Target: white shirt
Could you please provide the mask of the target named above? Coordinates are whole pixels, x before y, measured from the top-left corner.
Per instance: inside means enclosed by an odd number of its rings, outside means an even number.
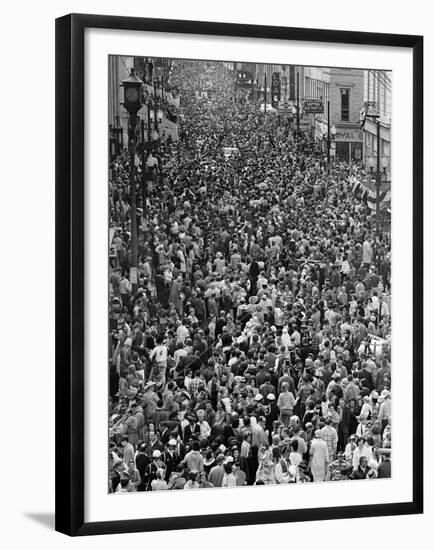
[[[356,471],[359,466],[359,460],[362,456],[367,458],[368,464],[373,459],[373,455],[372,450],[369,446],[365,445],[364,445],[361,450],[358,446],[354,451],[353,456],[353,467]]]
[[[159,364],[166,364],[167,362],[168,351],[166,346],[162,344],[157,346],[151,351],[150,356],[149,356],[151,360],[155,357],[156,363]]]
[[[211,429],[207,421],[203,420],[198,422],[200,429],[200,433],[201,439],[207,438],[210,434],[211,433]]]
[[[189,332],[187,328],[183,325],[180,325],[177,330],[176,333],[178,340],[180,340],[182,342],[189,336]]]

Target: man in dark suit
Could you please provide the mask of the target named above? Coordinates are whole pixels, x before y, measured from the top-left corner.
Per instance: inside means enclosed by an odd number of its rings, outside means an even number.
[[[352,413],[352,412],[349,406],[345,404],[344,398],[339,398],[339,404],[337,410],[339,414],[340,420],[338,427],[338,451],[344,451],[346,446],[349,435]]]
[[[197,422],[196,416],[192,414],[188,417],[189,423],[184,429],[184,433],[183,438],[184,443],[188,443],[190,439],[194,439],[199,437],[200,433],[200,427],[198,423]]]
[[[167,447],[163,454],[162,459],[166,467],[165,481],[168,481],[171,475],[176,469],[180,461],[180,457],[176,451],[177,445],[177,441],[174,439],[170,439],[168,442]]]

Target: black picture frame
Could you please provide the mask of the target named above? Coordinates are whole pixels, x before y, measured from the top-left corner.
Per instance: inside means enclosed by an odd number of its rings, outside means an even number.
[[[56,530],[71,536],[258,524],[411,514],[423,513],[423,237],[423,36],[418,36],[267,26],[80,14],[70,14],[56,20],[56,496]],[[84,60],[85,52],[84,33],[86,28],[113,29],[155,32],[209,35],[369,45],[412,48],[413,54],[413,312],[413,496],[411,501],[399,503],[241,513],[85,523],[84,474],[85,469],[84,414],[84,245],[86,237],[84,223]]]

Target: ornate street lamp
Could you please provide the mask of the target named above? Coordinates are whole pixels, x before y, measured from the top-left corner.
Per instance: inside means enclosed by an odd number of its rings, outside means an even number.
[[[143,81],[136,76],[134,69],[131,69],[129,78],[125,79],[122,83],[122,87],[124,88],[124,101],[122,104],[129,114],[130,118],[130,124],[131,130],[135,131],[137,120],[137,113],[142,106],[142,95]],[[132,139],[135,135],[133,132],[131,136]]]
[[[143,81],[136,76],[134,69],[131,69],[129,78],[126,79],[121,83],[124,90],[124,101],[122,104],[129,114],[129,146],[130,160],[129,164],[130,170],[130,185],[131,229],[131,252],[130,281],[134,295],[137,291],[138,282],[137,265],[138,248],[137,237],[137,220],[136,197],[135,164],[135,152],[136,148],[135,135],[137,123],[137,113],[142,106],[143,94],[142,95]]]

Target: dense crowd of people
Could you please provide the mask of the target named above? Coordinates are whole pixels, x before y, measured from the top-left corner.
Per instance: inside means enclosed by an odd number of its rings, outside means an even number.
[[[387,226],[378,231],[371,208],[352,191],[354,178],[364,178],[361,166],[336,161],[331,169],[306,136],[296,134],[288,121],[261,114],[255,101],[235,98],[232,72],[220,63],[205,74],[212,93],[198,94],[203,81],[204,63],[177,63],[172,66],[168,83],[181,93],[179,114],[180,141],[164,140],[137,165],[137,186],[145,185],[138,213],[138,281],[130,281],[131,245],[128,154],[120,155],[112,165],[110,181],[110,241],[109,491],[116,494],[127,492],[383,478],[391,477],[390,236]],[[235,152],[225,159],[224,148],[230,147]]]

